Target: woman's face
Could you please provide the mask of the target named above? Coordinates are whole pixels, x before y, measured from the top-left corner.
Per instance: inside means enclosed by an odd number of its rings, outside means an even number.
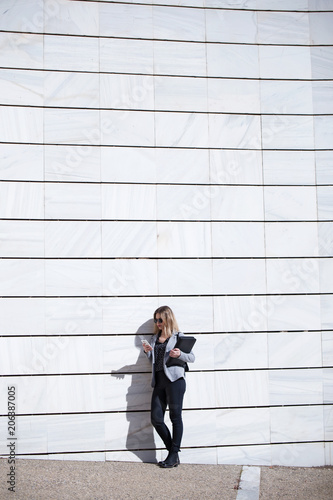
[[[156,313],[155,319],[157,320],[157,323],[156,323],[159,330],[162,330],[165,325],[164,326],[164,321],[160,313]]]

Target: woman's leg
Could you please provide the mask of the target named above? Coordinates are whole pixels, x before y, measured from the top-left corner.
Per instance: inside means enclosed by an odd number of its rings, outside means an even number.
[[[184,378],[180,378],[174,382],[169,382],[166,387],[167,401],[169,407],[170,419],[172,423],[172,451],[178,452],[180,448],[183,432],[182,409],[183,404],[183,400],[186,388],[186,383]]]
[[[153,391],[152,395],[151,406],[151,422],[154,427],[164,443],[167,449],[170,451],[172,443],[171,435],[169,430],[164,421],[164,417],[167,405],[167,397],[165,389],[166,384],[164,379],[165,375],[162,374],[157,377],[156,384]]]

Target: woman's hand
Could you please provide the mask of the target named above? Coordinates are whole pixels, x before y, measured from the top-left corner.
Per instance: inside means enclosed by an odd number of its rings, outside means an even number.
[[[145,353],[152,351],[153,349],[151,345],[143,345],[143,349]]]
[[[178,358],[181,354],[181,353],[180,349],[176,348],[175,348],[171,350],[170,351],[170,357],[174,358]]]

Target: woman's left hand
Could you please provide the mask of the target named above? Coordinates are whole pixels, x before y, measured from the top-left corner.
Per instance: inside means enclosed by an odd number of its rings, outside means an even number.
[[[175,348],[171,350],[170,351],[170,357],[174,358],[178,358],[181,354],[181,353],[180,349],[176,348]]]

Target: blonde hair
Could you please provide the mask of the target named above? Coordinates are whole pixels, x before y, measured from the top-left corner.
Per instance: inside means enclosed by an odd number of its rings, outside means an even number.
[[[170,307],[166,306],[162,306],[158,308],[157,308],[154,313],[154,319],[156,319],[156,314],[160,314],[166,326],[166,332],[168,337],[171,337],[174,331],[179,331],[179,328],[175,317],[173,312]],[[159,331],[157,324],[155,322],[154,328],[154,332],[156,335]]]

